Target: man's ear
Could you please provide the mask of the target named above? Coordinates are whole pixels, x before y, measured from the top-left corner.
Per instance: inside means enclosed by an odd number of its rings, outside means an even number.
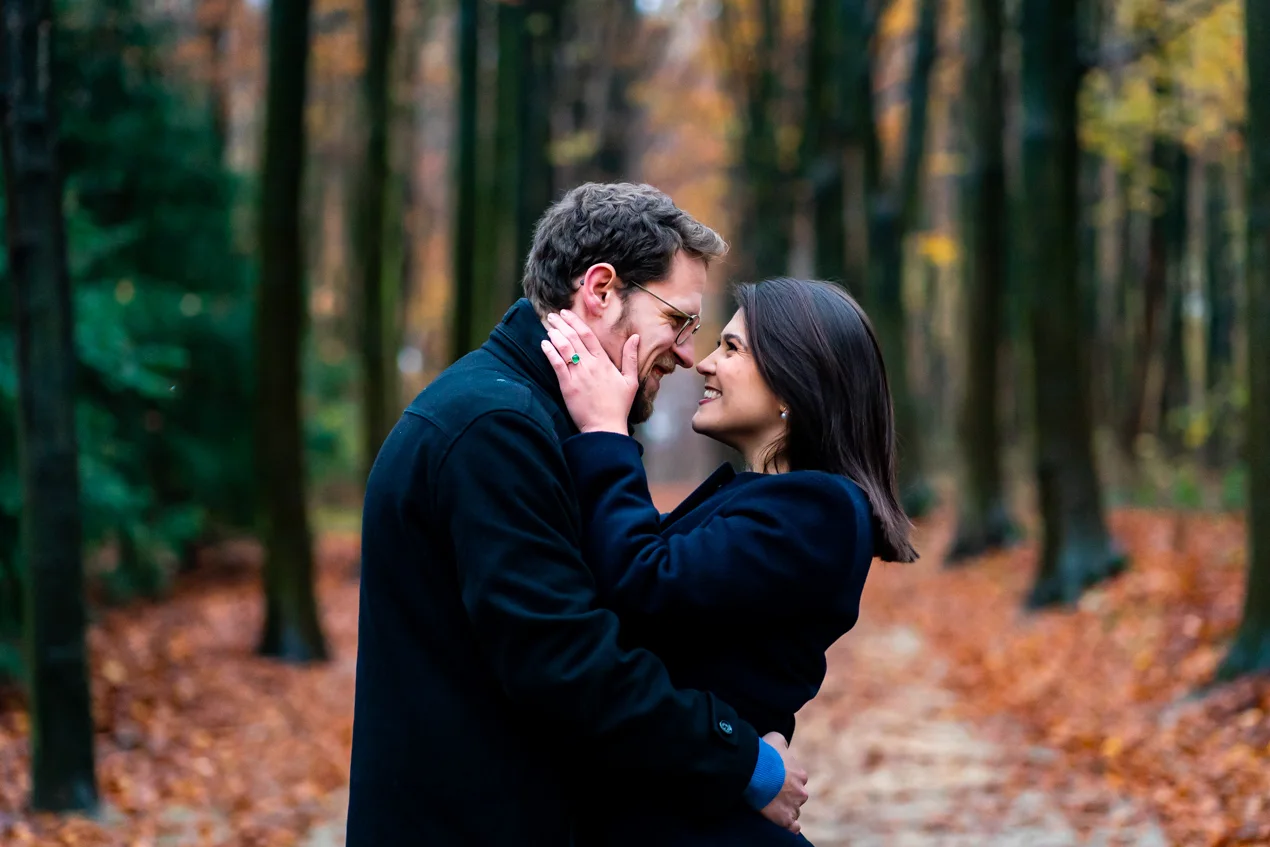
[[[606,309],[617,300],[619,282],[614,267],[608,263],[600,263],[591,266],[585,273],[579,292],[579,307],[585,311],[585,317],[600,318]]]

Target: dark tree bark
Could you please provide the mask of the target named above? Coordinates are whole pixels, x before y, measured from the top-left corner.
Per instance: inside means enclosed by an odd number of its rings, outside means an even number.
[[[218,150],[222,161],[228,148],[231,122],[230,112],[231,68],[229,37],[239,0],[211,0],[200,9],[202,35],[207,42],[210,55],[210,67],[209,94],[212,124]]]
[[[1248,408],[1246,458],[1248,466],[1249,500],[1247,523],[1249,533],[1248,580],[1243,619],[1230,651],[1219,670],[1218,678],[1227,679],[1246,673],[1270,670],[1270,369],[1265,364],[1270,361],[1270,6],[1258,0],[1249,0],[1245,5],[1246,46],[1245,53],[1248,66],[1248,119],[1247,142],[1250,155],[1250,171],[1248,181],[1248,249],[1247,270],[1249,403]]]
[[[966,69],[964,88],[966,170],[962,183],[962,217],[966,290],[966,332],[968,369],[960,435],[966,470],[964,491],[960,501],[958,532],[946,560],[949,564],[1008,544],[1018,535],[1008,510],[1003,483],[1001,430],[999,425],[998,352],[1003,339],[1003,307],[1006,294],[1006,190],[1003,134],[1004,114],[1001,55],[1003,32],[1002,0],[968,0],[965,31]]]
[[[57,144],[58,132],[51,67],[55,23],[51,0],[4,0],[0,88],[3,97],[2,153],[4,168],[9,265],[14,295],[18,384],[18,451],[23,500],[21,531],[27,578],[25,627],[31,720],[32,807],[47,811],[93,811],[97,805],[91,701],[85,639],[86,613],[83,583],[82,532],[75,412],[76,357],[73,339],[73,312],[67,256]]]
[[[779,102],[783,92],[779,73],[782,33],[779,8],[776,0],[760,0],[761,27],[754,72],[745,83],[744,125],[741,149],[743,180],[748,187],[748,209],[742,220],[739,239],[751,264],[745,276],[754,280],[787,272],[792,238],[793,200],[789,176],[781,159],[778,135]]]
[[[604,182],[631,181],[636,163],[633,144],[637,134],[635,107],[630,98],[630,89],[636,75],[640,50],[648,47],[635,37],[641,26],[635,0],[618,0],[610,5],[606,1],[609,16],[604,49],[608,55],[604,88],[604,108],[598,122],[598,144],[594,158],[594,175],[596,180]]]
[[[1134,455],[1136,438],[1144,434],[1157,435],[1163,400],[1170,325],[1170,281],[1178,264],[1175,228],[1177,218],[1185,219],[1185,150],[1161,130],[1152,141],[1151,168],[1155,206],[1148,230],[1146,266],[1140,288],[1143,297],[1140,327],[1135,334],[1137,341],[1133,358],[1135,366],[1128,413],[1122,433],[1122,449],[1129,455]],[[1157,108],[1162,110],[1171,106],[1174,90],[1170,82],[1164,79],[1156,90]]]
[[[307,314],[304,290],[300,207],[305,160],[305,108],[310,17],[310,0],[273,0],[269,10],[268,63],[259,238],[261,273],[256,327],[260,397],[257,438],[263,512],[265,616],[260,653],[296,663],[327,658],[314,591],[313,550],[305,499],[304,436],[300,406],[302,340]]]
[[[934,492],[926,476],[922,433],[917,402],[910,383],[907,349],[907,319],[902,301],[903,243],[916,217],[926,137],[930,72],[937,54],[938,0],[923,0],[915,40],[915,56],[909,86],[909,117],[900,171],[890,187],[881,172],[881,158],[870,82],[864,85],[869,97],[864,130],[864,161],[868,219],[869,264],[867,295],[868,306],[883,351],[894,404],[899,451],[898,479],[903,505],[909,514],[916,517],[925,514],[934,504]],[[857,9],[866,5],[856,1]]]
[[[498,56],[495,127],[495,180],[498,190],[489,225],[493,226],[496,251],[494,272],[498,280],[512,281],[512,286],[499,285],[506,292],[504,307],[519,294],[521,275],[518,271],[524,258],[520,253],[519,215],[524,187],[520,178],[522,117],[522,102],[528,93],[523,90],[524,55],[528,40],[525,6],[520,3],[500,3],[497,8]]]
[[[1077,134],[1077,100],[1082,76],[1078,58],[1078,0],[1023,0],[1021,10],[1023,110],[1022,176],[1026,265],[1031,283],[1030,305],[1033,354],[1038,493],[1044,528],[1041,562],[1028,603],[1033,607],[1075,602],[1087,587],[1122,570],[1124,556],[1113,546],[1105,525],[1100,488],[1093,457],[1087,354],[1081,342],[1081,303],[1077,266],[1079,148]]]
[[[845,146],[846,141],[843,114],[846,103],[843,88],[848,79],[844,71],[848,60],[844,50],[845,34],[841,0],[814,0],[811,8],[809,57],[807,87],[807,112],[804,123],[803,171],[811,190],[814,242],[813,271],[819,279],[846,282]]]
[[[1218,416],[1218,411],[1230,397],[1233,379],[1234,331],[1236,320],[1235,269],[1230,258],[1232,241],[1228,217],[1230,211],[1226,182],[1226,169],[1221,159],[1214,159],[1207,164],[1205,171],[1205,258],[1206,296],[1209,312],[1208,342],[1206,356],[1207,372],[1206,376],[1210,429],[1206,450],[1207,460],[1215,468],[1225,467],[1234,459],[1229,429]]]
[[[396,417],[395,365],[392,342],[396,335],[386,307],[396,299],[387,288],[389,275],[385,274],[387,189],[389,174],[389,145],[394,19],[394,0],[366,0],[367,27],[364,96],[367,136],[357,227],[359,263],[362,269],[361,340],[364,373],[363,388],[363,463],[367,475]]]
[[[526,41],[521,47],[520,126],[518,152],[519,193],[517,203],[517,255],[522,259],[527,256],[536,222],[554,200],[557,192],[552,161],[550,156],[551,130],[550,119],[556,85],[553,62],[560,21],[560,3],[555,0],[527,0],[525,21]],[[514,280],[513,295],[521,297],[521,282],[519,272]]]
[[[457,360],[475,348],[479,338],[474,328],[478,312],[476,230],[479,204],[477,179],[478,143],[477,130],[479,109],[478,0],[458,0],[457,47],[459,83],[457,134],[455,147],[456,167],[453,265],[455,305],[453,311],[452,342],[452,359]]]

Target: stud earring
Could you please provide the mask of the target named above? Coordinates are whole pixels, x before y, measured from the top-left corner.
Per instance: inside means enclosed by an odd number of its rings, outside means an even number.
[[[788,411],[783,409],[782,409],[780,413],[780,417],[782,420],[787,419],[788,415]]]

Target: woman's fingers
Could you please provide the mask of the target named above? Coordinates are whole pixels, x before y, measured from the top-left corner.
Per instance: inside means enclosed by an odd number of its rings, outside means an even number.
[[[553,314],[548,316],[548,322],[566,341],[571,346],[568,352],[562,349],[560,351],[566,358],[575,353],[594,355],[582,341],[575,329],[559,315]],[[551,335],[552,329],[549,329],[547,334]],[[560,345],[558,343],[556,348],[560,349]]]
[[[570,378],[569,370],[569,366],[557,351],[550,341],[545,340],[541,342],[541,348],[548,359],[560,382],[563,384]]]
[[[549,328],[547,332],[549,340],[558,352],[562,359],[568,361],[575,355],[576,351],[575,347],[559,329]]]
[[[605,354],[602,346],[592,330],[582,319],[570,310],[566,309],[561,311],[560,315],[566,325],[574,331],[580,344],[591,354],[598,357]]]

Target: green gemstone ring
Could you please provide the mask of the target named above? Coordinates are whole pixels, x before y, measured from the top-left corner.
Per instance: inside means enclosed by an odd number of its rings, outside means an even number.
[[[580,361],[580,356],[575,353],[571,358],[569,363],[577,365]]]

